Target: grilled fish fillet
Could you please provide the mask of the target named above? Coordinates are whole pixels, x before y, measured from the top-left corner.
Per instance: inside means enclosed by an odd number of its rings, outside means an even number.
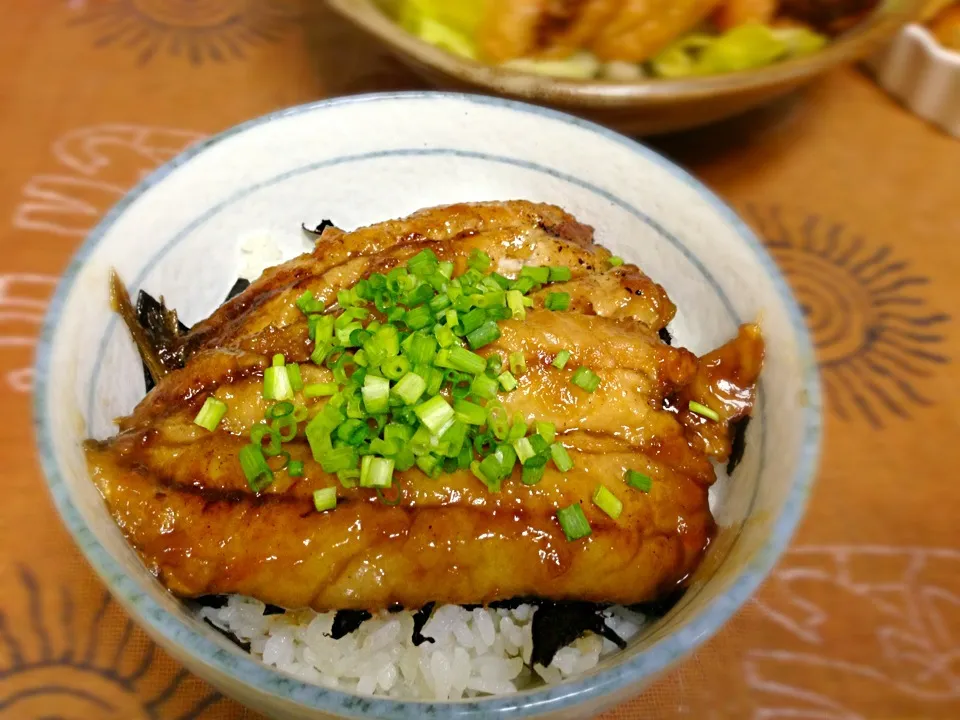
[[[556,207],[519,201],[443,207],[351,232],[328,228],[312,252],[271,270],[183,337],[184,368],[167,372],[110,439],[86,444],[90,472],[116,522],[149,568],[179,597],[238,592],[286,608],[375,610],[398,605],[414,609],[430,602],[472,604],[522,597],[629,604],[653,600],[677,588],[696,568],[715,530],[707,495],[715,476],[711,459],[724,460],[729,452],[729,423],[750,413],[764,348],[756,326],[745,326],[729,344],[702,359],[657,337],[676,312],[665,291],[633,264],[610,268],[608,251],[593,243],[592,230]],[[300,363],[305,384],[332,381],[330,370],[307,362],[312,347],[304,317],[294,303],[307,288],[331,307],[337,292],[372,272],[402,264],[426,246],[461,272],[473,247],[485,250],[501,273],[513,277],[523,264],[567,266],[573,273],[565,288],[574,300],[566,313],[545,310],[541,293],[524,321],[505,320],[500,339],[479,352],[524,352],[528,369],[514,392],[501,396],[509,412],[554,423],[575,464],[567,474],[550,465],[539,485],[520,484],[519,469],[493,494],[467,470],[430,479],[415,468],[395,475],[400,504],[388,507],[367,489],[340,489],[337,509],[317,514],[312,505],[313,490],[340,484],[316,463],[303,436],[283,446],[306,466],[305,478],[290,479],[280,472],[275,483],[258,496],[249,489],[237,457],[253,426],[264,418],[263,373],[275,352]],[[569,543],[556,521],[556,509],[580,501],[594,532],[586,539]],[[228,402],[229,412],[213,434],[192,423],[209,394]],[[607,485],[624,503],[623,515],[614,521],[589,502],[596,485]],[[591,395],[571,385],[570,375],[581,364],[594,369],[604,380]],[[622,480],[627,468],[645,473],[654,480],[649,494],[629,489]],[[714,408],[721,421],[709,424],[684,409],[692,399]],[[549,364],[561,348],[572,352],[565,370]],[[296,400],[316,411],[325,400]]]

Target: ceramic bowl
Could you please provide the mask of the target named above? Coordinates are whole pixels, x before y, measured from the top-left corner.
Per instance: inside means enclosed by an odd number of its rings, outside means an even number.
[[[797,303],[762,245],[732,211],[692,177],[641,145],[594,125],[552,111],[492,98],[427,93],[357,96],[306,105],[250,121],[193,147],[146,179],[113,209],[84,243],[58,287],[42,333],[37,367],[36,420],[40,454],[53,498],[74,539],[116,598],[155,640],[192,671],[240,701],[274,717],[306,719],[375,717],[387,719],[511,717],[585,718],[642,690],[652,679],[716,632],[756,589],[787,544],[802,513],[818,457],[821,417],[815,358]],[[627,650],[603,662],[596,670],[565,683],[504,696],[446,703],[408,702],[357,696],[302,683],[253,659],[202,623],[145,569],[112,521],[85,468],[81,441],[114,433],[113,418],[129,412],[144,395],[141,365],[131,340],[108,306],[108,270],[115,267],[132,288],[164,296],[188,324],[208,315],[222,300],[240,272],[240,240],[254,229],[269,233],[291,255],[302,248],[300,225],[329,217],[347,229],[443,203],[515,198],[557,203],[596,227],[598,240],[660,281],[681,310],[671,327],[676,342],[701,353],[733,337],[740,323],[760,319],[769,348],[754,421],[749,426],[745,457],[731,479],[721,479],[710,496],[721,531],[683,599],[665,618],[648,626]]]
[[[574,113],[632,135],[646,135],[683,130],[728,118],[786,95],[834,67],[860,59],[877,50],[900,26],[917,13],[920,0],[897,0],[880,3],[875,11],[855,28],[837,38],[819,53],[756,70],[704,77],[674,80],[650,79],[626,82],[565,80],[518,72],[471,61],[428,44],[403,29],[382,11],[376,0],[328,0],[329,5],[373,38],[429,82],[440,88],[478,91],[543,104]]]

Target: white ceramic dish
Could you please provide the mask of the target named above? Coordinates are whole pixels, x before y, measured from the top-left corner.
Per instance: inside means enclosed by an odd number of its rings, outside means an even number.
[[[421,93],[356,97],[295,108],[246,123],[189,150],[143,182],[109,214],[82,247],[59,286],[42,335],[37,370],[36,419],[41,458],[55,502],[75,540],[120,602],[171,655],[230,695],[274,717],[311,719],[336,717],[419,718],[540,717],[585,718],[638,692],[655,676],[711,636],[757,588],[787,544],[800,517],[814,475],[820,440],[820,399],[814,354],[797,304],[760,243],[724,204],[687,174],[640,145],[601,128],[552,111],[490,98]],[[749,427],[746,456],[732,479],[718,483],[711,498],[721,531],[686,595],[668,616],[646,628],[632,645],[588,674],[565,683],[504,696],[449,703],[406,702],[357,696],[305,684],[253,660],[200,622],[147,572],[109,517],[85,469],[81,441],[113,433],[112,419],[131,410],[144,394],[141,368],[134,346],[108,306],[107,273],[112,266],[134,287],[164,296],[189,324],[206,315],[220,302],[239,273],[239,239],[252,228],[274,228],[279,238],[296,236],[300,222],[330,217],[347,229],[448,201],[524,198],[558,203],[597,228],[598,240],[663,283],[681,310],[671,329],[677,342],[701,353],[733,336],[739,323],[760,317],[769,348],[755,420]]]
[[[960,54],[942,46],[923,25],[912,24],[907,26],[897,35],[889,46],[870,62],[880,84],[914,113],[960,139]]]

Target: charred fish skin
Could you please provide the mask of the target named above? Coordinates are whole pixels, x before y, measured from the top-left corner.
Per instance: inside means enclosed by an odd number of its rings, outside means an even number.
[[[372,612],[398,605],[420,609],[431,603],[484,604],[523,596],[559,603],[639,604],[653,602],[683,584],[696,568],[715,530],[707,495],[715,476],[711,460],[725,461],[730,452],[729,427],[750,412],[764,349],[758,328],[746,325],[735,340],[701,359],[660,339],[676,310],[665,291],[634,265],[611,263],[611,253],[594,243],[591,229],[557,207],[518,201],[447,206],[350,232],[328,226],[314,251],[270,270],[182,337],[185,366],[168,370],[111,439],[86,445],[90,472],[116,522],[149,568],[177,595],[187,598],[236,593],[281,607]],[[570,278],[554,288],[570,294],[571,306],[564,313],[545,309],[546,293],[532,293],[526,321],[504,320],[500,339],[479,351],[483,356],[521,352],[527,368],[514,391],[501,397],[509,413],[553,424],[574,465],[565,473],[550,465],[538,485],[523,485],[518,467],[495,494],[466,469],[431,479],[416,468],[395,474],[400,504],[390,507],[364,488],[345,488],[316,462],[302,434],[283,446],[305,469],[300,479],[282,475],[262,493],[252,492],[236,457],[272,403],[263,398],[263,376],[276,352],[300,364],[304,384],[332,382],[331,370],[309,362],[313,343],[296,301],[307,289],[332,308],[339,292],[365,277],[405,263],[426,246],[462,274],[474,249],[487,252],[496,271],[513,278],[525,264],[569,268]],[[593,530],[589,537],[570,543],[556,520],[556,509],[579,502]],[[192,422],[209,396],[222,400],[230,408],[214,433]],[[615,521],[589,502],[599,483],[623,500],[623,512]],[[585,393],[570,383],[578,366],[591,366],[604,377],[595,393]],[[337,510],[320,514],[313,508],[313,491],[338,487]],[[721,419],[708,429],[688,407],[691,400],[715,409]],[[631,489],[622,478],[632,468],[652,480],[647,492]],[[293,402],[317,410],[326,401],[297,394]],[[560,348],[571,353],[563,370],[551,364]]]

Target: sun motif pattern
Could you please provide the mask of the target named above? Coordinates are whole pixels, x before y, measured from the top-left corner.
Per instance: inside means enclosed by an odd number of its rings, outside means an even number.
[[[183,57],[196,67],[204,63],[244,59],[252,46],[279,42],[300,13],[298,0],[104,0],[91,4],[72,20],[72,24],[92,27],[95,34],[97,47],[119,46],[137,51],[137,62],[143,66],[160,53]]]
[[[950,361],[941,348],[949,316],[928,305],[923,292],[930,279],[916,271],[889,246],[877,246],[843,226],[814,215],[791,214],[778,207],[765,207],[747,206],[746,217],[766,240],[767,246],[788,279],[800,303],[817,349],[824,388],[831,410],[843,420],[864,419],[873,427],[882,427],[890,418],[909,418],[916,409],[933,403],[931,393],[924,387],[940,366]]]
[[[67,585],[41,584],[30,570],[22,566],[12,573],[15,581],[4,584],[5,605],[24,607],[27,622],[12,623],[5,612],[0,609],[0,717],[21,720],[84,720],[92,718],[106,720],[199,720],[220,715],[221,704],[229,702],[160,653],[105,592],[99,603],[79,603]]]

